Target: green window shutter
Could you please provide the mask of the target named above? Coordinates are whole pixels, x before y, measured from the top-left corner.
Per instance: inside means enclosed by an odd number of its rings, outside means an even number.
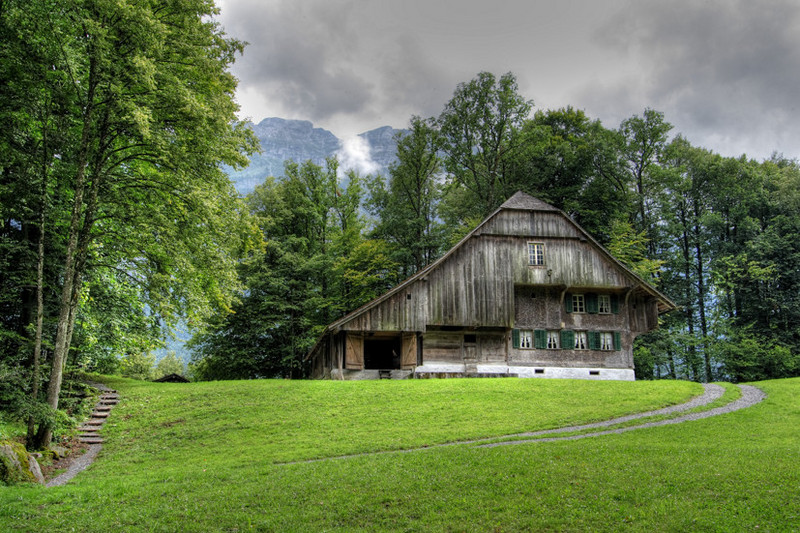
[[[594,293],[587,293],[585,296],[586,311],[591,314],[595,314],[598,313],[599,309],[598,299],[598,295]]]
[[[547,332],[544,330],[534,330],[534,348],[539,349],[545,349],[547,346]]]
[[[591,350],[600,350],[600,333],[592,331],[588,333],[588,348]]]
[[[618,351],[621,350],[621,334],[619,331],[615,331],[614,333],[613,331],[614,345],[614,349]]]
[[[614,294],[613,293],[610,297],[610,303],[611,311],[614,315],[619,313],[619,300],[618,295]]]
[[[572,303],[572,294],[570,293],[566,293],[564,302],[565,306],[565,310],[568,314],[573,312]]]
[[[561,330],[561,349],[573,349],[575,340],[574,335],[574,331],[570,330]]]
[[[519,348],[520,346],[520,333],[518,329],[513,329],[512,332],[512,342],[513,348]]]

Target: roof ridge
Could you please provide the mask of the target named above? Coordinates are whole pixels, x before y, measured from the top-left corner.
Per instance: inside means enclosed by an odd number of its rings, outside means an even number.
[[[520,190],[519,190],[499,207],[505,209],[519,209],[543,211],[559,211],[557,208]]]

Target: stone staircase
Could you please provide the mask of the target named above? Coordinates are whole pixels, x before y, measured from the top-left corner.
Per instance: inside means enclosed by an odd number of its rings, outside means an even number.
[[[103,439],[99,432],[109,415],[114,406],[119,402],[119,396],[115,390],[105,390],[99,399],[91,415],[91,418],[84,422],[82,426],[78,428],[79,432],[78,441],[87,444],[103,444]]]

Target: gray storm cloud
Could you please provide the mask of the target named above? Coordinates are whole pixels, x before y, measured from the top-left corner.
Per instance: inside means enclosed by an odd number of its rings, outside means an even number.
[[[632,102],[664,111],[667,118],[694,143],[733,155],[744,153],[766,156],[773,150],[784,151],[787,155],[798,156],[797,92],[800,81],[800,5],[795,2],[679,2],[635,4],[621,16],[612,20],[596,34],[603,45],[634,57],[640,71],[615,79],[606,87],[585,89],[579,98],[590,103],[592,110],[604,109],[618,120],[629,114]]]
[[[385,125],[403,127],[412,115],[437,116],[459,82],[467,81],[483,70],[516,73],[523,96],[534,100],[539,108],[578,107],[610,127],[648,107],[661,111],[692,143],[729,155],[767,157],[774,149],[793,157],[800,154],[797,140],[800,135],[795,102],[800,73],[800,3],[793,1],[764,2],[679,0],[670,2],[609,0],[576,0],[559,2],[419,0],[392,2],[384,0],[222,0],[220,20],[229,34],[251,43],[233,69],[240,81],[239,98],[244,114],[258,120],[266,116],[307,119],[344,137]]]

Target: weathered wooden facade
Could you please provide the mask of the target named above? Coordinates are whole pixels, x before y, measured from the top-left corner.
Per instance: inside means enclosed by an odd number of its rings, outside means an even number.
[[[309,354],[314,378],[357,379],[388,377],[508,376],[585,378],[590,379],[634,379],[632,347],[635,336],[656,328],[659,314],[674,309],[674,303],[619,262],[559,209],[519,191],[441,258],[379,298],[329,325]]]

